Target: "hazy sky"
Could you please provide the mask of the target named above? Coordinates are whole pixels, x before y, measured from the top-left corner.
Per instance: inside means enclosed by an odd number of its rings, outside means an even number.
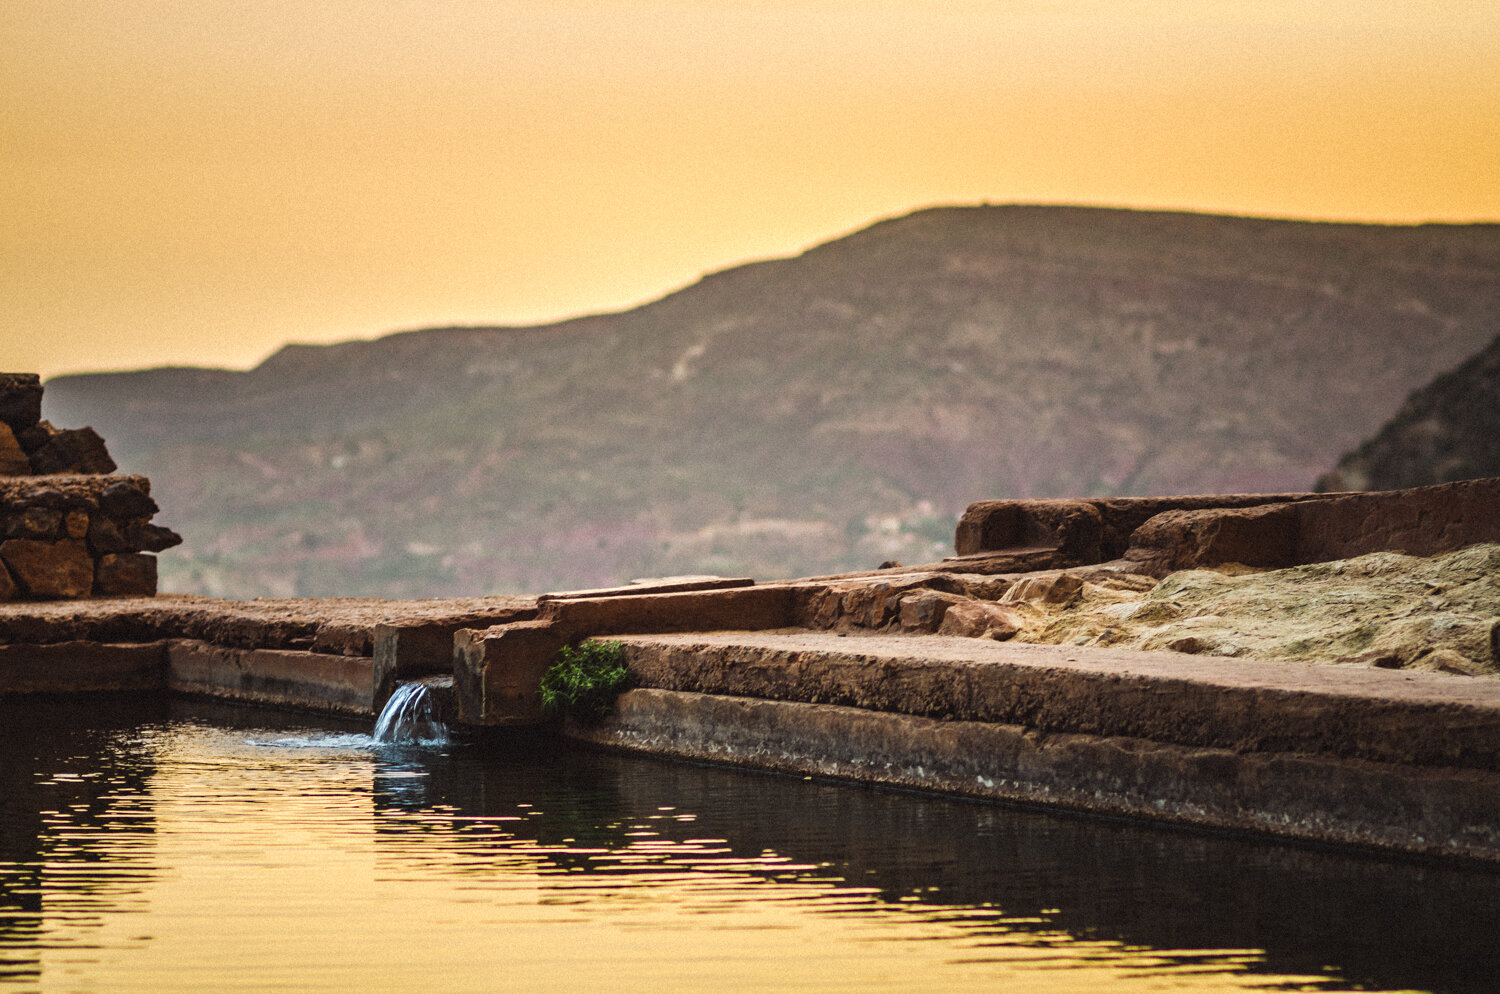
[[[250,366],[285,341],[328,341],[438,323],[527,323],[640,303],[740,260],[790,253],[890,215],[938,203],[1048,201],[1356,220],[1500,220],[1500,4],[1492,0],[1062,0],[1058,1],[730,0],[0,0],[0,366],[43,373],[175,363]]]

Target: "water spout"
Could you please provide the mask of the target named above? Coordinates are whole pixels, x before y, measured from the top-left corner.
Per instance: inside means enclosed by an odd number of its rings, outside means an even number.
[[[441,694],[434,693],[433,681],[416,680],[399,685],[382,710],[377,720],[373,736],[376,742],[403,744],[440,744],[448,741],[448,731]],[[451,678],[446,678],[445,683],[451,687]]]

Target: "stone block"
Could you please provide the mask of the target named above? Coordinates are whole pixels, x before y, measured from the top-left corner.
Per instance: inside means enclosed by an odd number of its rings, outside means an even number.
[[[12,429],[6,424],[0,422],[0,476],[26,476],[32,473],[29,458],[18,442]]]
[[[52,644],[0,644],[0,697],[10,694],[162,690],[166,684],[166,648],[164,642],[116,644],[93,641],[68,641]]]
[[[84,542],[77,540],[47,541],[27,539],[10,539],[0,545],[0,559],[27,595],[37,598],[86,598],[92,591],[94,580],[94,563]]]
[[[21,593],[19,588],[2,562],[0,562],[0,602],[13,600]]]
[[[732,630],[755,630],[787,627],[795,624],[796,604],[792,587],[767,585],[732,589],[547,601],[539,605],[539,619],[557,625],[570,642],[592,636],[632,633]]]
[[[901,630],[928,633],[936,632],[940,626],[946,613],[951,606],[968,601],[963,595],[933,590],[924,589],[908,593],[900,599],[899,623]]]
[[[63,521],[63,512],[49,507],[29,507],[11,517],[6,528],[7,537],[49,539],[57,538]]]
[[[1057,550],[1066,563],[1100,563],[1103,520],[1099,510],[1091,501],[1066,499],[1040,499],[1036,500],[988,501],[971,504],[961,519],[955,533],[955,552],[962,557],[980,553],[1016,549],[1044,548]]]
[[[994,602],[978,601],[965,601],[952,605],[947,609],[936,633],[942,635],[976,638],[988,638],[1000,641],[1011,638],[1024,626],[1024,617],[1015,608]]]
[[[110,553],[99,557],[95,570],[94,593],[98,596],[108,597],[127,596],[154,596],[157,588],[157,563],[154,556],[135,553]]]
[[[97,499],[100,510],[106,515],[121,521],[137,518],[149,518],[159,511],[159,507],[149,494],[149,483],[145,477],[132,477],[111,483],[100,492]]]
[[[453,670],[460,722],[471,725],[502,726],[538,725],[548,720],[541,708],[539,683],[557,653],[568,641],[556,625],[537,620],[512,623],[483,630],[462,629],[453,638]]]
[[[1137,571],[1160,577],[1176,570],[1213,567],[1233,562],[1260,568],[1278,568],[1350,558],[1379,551],[1398,551],[1417,556],[1430,556],[1483,542],[1500,541],[1500,477],[1397,491],[1333,495],[1259,507],[1174,510],[1153,517],[1137,528],[1125,556]]]
[[[124,529],[119,522],[99,514],[91,516],[87,538],[90,549],[96,554],[133,551],[135,548],[127,538]]]
[[[371,659],[292,650],[227,648],[196,641],[172,641],[168,649],[168,689],[178,692],[361,717],[374,717],[376,711],[372,663]]]
[[[78,429],[53,429],[54,433],[45,445],[30,454],[30,461],[34,472],[41,475],[64,474],[102,475],[113,473],[118,467],[107,451],[104,440],[90,426]]]
[[[18,432],[35,425],[40,421],[43,390],[39,375],[34,373],[0,373],[0,423]]]

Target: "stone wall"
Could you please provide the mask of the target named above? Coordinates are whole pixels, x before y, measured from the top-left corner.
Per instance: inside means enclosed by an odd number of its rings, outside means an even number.
[[[159,508],[150,495],[150,483],[144,476],[112,475],[117,468],[102,439],[92,428],[60,429],[41,419],[42,386],[37,374],[0,374],[0,600],[43,599],[152,595],[156,592],[156,562],[154,554],[182,542],[177,533],[149,522]]]

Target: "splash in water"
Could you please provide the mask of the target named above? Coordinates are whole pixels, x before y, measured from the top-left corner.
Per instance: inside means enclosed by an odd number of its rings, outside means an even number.
[[[419,744],[438,744],[448,741],[448,730],[436,698],[422,681],[413,681],[399,685],[378,717],[373,737],[377,743]]]

